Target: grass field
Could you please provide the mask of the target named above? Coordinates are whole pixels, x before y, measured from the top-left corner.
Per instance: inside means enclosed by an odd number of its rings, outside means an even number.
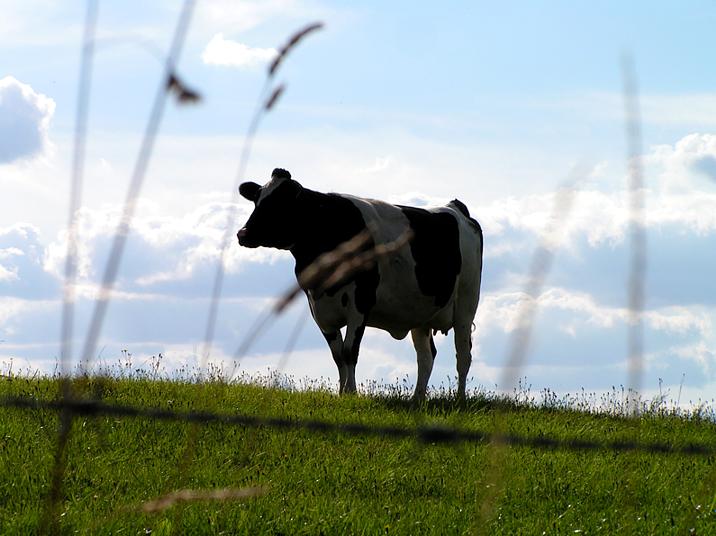
[[[186,449],[194,425],[102,416],[75,419],[69,446],[63,501],[59,511],[61,533],[144,534],[464,534],[716,534],[715,457],[627,452],[553,450],[522,447],[499,449],[476,443],[425,445],[414,440],[244,428],[219,424],[198,425],[190,457]],[[490,431],[498,407],[505,411],[509,431],[533,437],[661,441],[677,444],[716,444],[716,424],[696,414],[675,416],[655,408],[636,420],[569,409],[567,402],[531,405],[497,399],[492,395],[475,396],[462,406],[447,396],[439,396],[417,409],[410,405],[401,386],[369,396],[339,397],[325,390],[300,392],[249,385],[152,380],[145,376],[84,381],[84,388],[108,402],[183,410],[210,410],[233,413],[411,427],[421,424],[438,424]],[[48,490],[59,421],[55,412],[0,408],[0,534],[31,534],[38,531]],[[243,500],[220,500],[179,503],[156,513],[143,512],[141,504],[176,490],[235,488],[264,486],[264,494]],[[0,377],[0,396],[30,395],[44,401],[58,397],[58,381],[50,378]]]

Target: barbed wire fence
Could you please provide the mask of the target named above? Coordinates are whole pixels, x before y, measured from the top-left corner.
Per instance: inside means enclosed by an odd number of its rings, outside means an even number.
[[[500,460],[506,447],[584,452],[609,450],[614,452],[705,457],[716,456],[716,443],[695,443],[675,444],[657,441],[623,440],[596,440],[525,435],[506,432],[508,413],[497,408],[491,430],[417,424],[411,427],[369,425],[358,422],[344,422],[205,411],[179,411],[102,402],[97,395],[88,397],[73,386],[69,366],[72,350],[74,288],[77,274],[77,213],[81,205],[86,131],[99,0],[88,0],[80,68],[74,154],[71,177],[68,241],[61,329],[60,393],[56,401],[24,396],[0,396],[0,406],[22,410],[59,412],[59,420],[50,485],[40,531],[58,533],[60,519],[57,514],[62,497],[67,449],[74,419],[81,416],[149,419],[159,422],[192,423],[175,483],[182,486],[196,449],[196,437],[202,425],[222,424],[254,430],[300,431],[327,436],[338,434],[415,441],[422,445],[490,444],[491,481],[499,483],[482,501],[483,517],[491,516],[500,488],[507,484]],[[174,94],[180,103],[197,102],[199,94],[185,86],[175,71],[195,7],[195,0],[184,0],[180,13],[134,168],[121,219],[117,229],[81,355],[80,371],[87,376],[94,356],[136,206],[168,96]],[[630,324],[628,344],[628,386],[637,391],[642,379],[644,280],[647,260],[644,221],[644,183],[641,162],[641,128],[633,62],[628,58],[623,62],[624,94],[629,170],[630,250],[632,254],[627,292]],[[518,329],[513,332],[505,362],[503,386],[513,386],[527,360],[530,336],[539,305],[539,295],[559,247],[561,229],[567,221],[585,172],[576,169],[556,194],[550,220],[533,255],[524,292],[527,298],[518,312]],[[298,285],[277,298],[273,306],[260,315],[233,357],[236,365],[267,326],[306,288],[329,288],[346,280],[358,271],[372,266],[380,257],[392,254],[413,238],[408,234],[365,251],[369,233],[359,235],[318,259],[300,275]],[[232,200],[244,175],[261,118],[273,109],[286,86],[282,83],[272,87],[275,74],[287,54],[306,36],[322,27],[322,23],[312,23],[292,35],[271,63],[243,143],[232,193]],[[236,205],[230,203],[207,315],[200,371],[209,361],[223,285],[225,254],[235,227]],[[160,511],[172,504],[205,499],[237,499],[266,493],[262,488],[235,490],[169,490],[156,500],[145,503],[144,512]],[[287,363],[306,318],[301,318],[290,335],[279,363],[279,373]],[[639,408],[635,400],[630,412],[636,416]],[[715,469],[703,486],[714,481]]]
[[[636,452],[667,455],[712,456],[716,454],[716,444],[688,443],[681,445],[655,441],[643,442],[620,440],[588,440],[579,438],[563,439],[546,436],[535,437],[521,434],[505,433],[446,426],[422,426],[410,427],[371,425],[358,422],[335,422],[313,419],[285,418],[229,413],[194,411],[185,412],[160,408],[149,408],[79,399],[61,400],[42,400],[30,397],[19,396],[0,398],[2,406],[33,411],[40,410],[62,411],[66,409],[78,416],[141,418],[172,422],[231,425],[250,428],[266,428],[284,431],[305,431],[324,435],[341,434],[353,436],[379,437],[389,439],[413,439],[427,445],[467,443],[495,443],[508,446],[556,450],[590,451],[609,450],[620,452]]]

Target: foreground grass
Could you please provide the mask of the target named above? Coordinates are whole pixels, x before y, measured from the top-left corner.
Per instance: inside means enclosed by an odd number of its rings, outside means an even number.
[[[716,534],[715,458],[604,451],[577,452],[520,447],[497,450],[485,444],[423,445],[414,441],[244,428],[224,425],[194,425],[112,417],[76,418],[69,444],[63,500],[59,510],[61,533],[192,534],[319,534],[455,534],[468,533],[491,534]],[[447,397],[437,398],[416,410],[399,393],[339,398],[327,391],[293,392],[253,386],[105,378],[85,381],[84,388],[108,402],[183,410],[201,410],[383,425],[441,424],[490,431],[498,405],[506,412],[509,431],[525,435],[600,440],[662,441],[682,445],[690,443],[715,444],[716,425],[697,416],[669,416],[655,412],[633,419],[497,402],[493,397],[477,396],[461,407]],[[0,408],[0,534],[30,534],[38,532],[49,487],[58,424],[56,412]],[[236,488],[264,485],[266,494],[246,500],[207,501],[178,504],[157,513],[144,513],[140,505],[174,490]],[[0,378],[0,396],[29,395],[45,401],[59,396],[56,379]]]

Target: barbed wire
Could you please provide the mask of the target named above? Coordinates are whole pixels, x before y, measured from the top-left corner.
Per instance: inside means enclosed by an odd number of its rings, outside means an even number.
[[[680,445],[660,441],[646,442],[618,440],[601,440],[574,438],[560,438],[543,435],[533,436],[511,433],[499,433],[438,425],[424,425],[412,427],[373,425],[356,422],[345,422],[339,423],[315,419],[270,417],[237,413],[232,414],[203,411],[178,411],[155,407],[150,408],[119,404],[111,404],[93,400],[68,399],[52,400],[41,400],[32,397],[8,396],[0,398],[0,406],[25,410],[35,410],[68,411],[76,415],[93,417],[106,416],[132,418],[145,418],[160,421],[241,426],[248,428],[269,428],[281,431],[303,431],[325,435],[338,434],[377,437],[399,440],[404,439],[413,439],[429,445],[467,443],[496,443],[514,447],[523,447],[550,450],[588,451],[609,450],[616,452],[639,452],[653,454],[697,456],[716,456],[716,444],[696,443],[687,443]]]

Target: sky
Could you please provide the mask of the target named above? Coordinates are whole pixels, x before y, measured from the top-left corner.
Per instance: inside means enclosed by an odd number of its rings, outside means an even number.
[[[232,191],[245,132],[273,56],[292,32],[316,20],[326,24],[287,57],[276,79],[287,87],[278,104],[261,122],[245,177],[264,184],[275,166],[286,168],[306,187],[430,207],[459,197],[483,226],[485,243],[482,295],[477,317],[469,388],[498,389],[509,345],[517,327],[531,255],[549,225],[556,189],[577,169],[582,179],[571,215],[556,225],[561,239],[537,302],[539,307],[526,363],[516,374],[535,390],[604,392],[627,383],[627,286],[629,259],[628,175],[621,61],[626,53],[634,62],[642,121],[647,247],[643,391],[648,396],[663,395],[683,402],[712,401],[716,392],[716,73],[712,63],[716,6],[712,2],[443,2],[331,2],[320,0],[198,0],[176,73],[204,99],[191,107],[168,101],[94,362],[112,365],[128,352],[138,366],[160,353],[168,371],[198,366],[212,285],[228,210],[237,207],[237,230],[253,207]],[[60,353],[60,316],[84,3],[49,0],[2,0],[0,97],[0,371],[55,371]],[[84,187],[79,229],[80,273],[77,287],[75,349],[81,346],[151,105],[181,3],[163,0],[154,2],[100,2],[90,101]],[[294,281],[292,260],[286,252],[242,249],[233,240],[226,255],[226,277],[211,362],[230,370],[234,354],[258,318]],[[329,351],[313,322],[303,301],[298,301],[260,336],[240,363],[240,371],[255,373],[278,366],[295,326],[302,330],[283,371],[298,378],[338,380]],[[364,338],[356,374],[359,382],[414,381],[417,370],[412,343],[369,328]],[[440,336],[431,385],[455,385],[455,362],[452,338]]]

